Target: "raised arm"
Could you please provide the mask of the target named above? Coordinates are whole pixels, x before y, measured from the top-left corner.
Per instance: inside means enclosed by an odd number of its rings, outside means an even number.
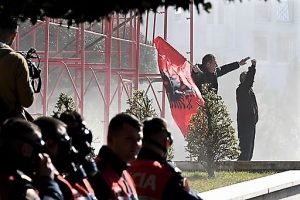
[[[252,65],[248,68],[248,71],[244,81],[241,84],[241,86],[248,90],[253,86],[254,78],[256,71],[256,60],[254,59],[252,60],[251,61]]]
[[[222,66],[217,68],[216,71],[218,77],[226,74],[234,70],[239,68],[241,66],[246,64],[246,63],[250,58],[251,57],[247,57],[242,59],[238,62],[235,62],[228,64]]]

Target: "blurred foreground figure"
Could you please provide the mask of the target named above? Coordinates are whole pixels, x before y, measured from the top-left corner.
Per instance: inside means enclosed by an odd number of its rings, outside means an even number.
[[[108,129],[107,138],[107,145],[102,146],[96,159],[98,170],[99,168],[99,173],[89,179],[95,191],[97,198],[103,200],[136,200],[138,199],[134,182],[127,170],[129,166],[129,162],[137,158],[137,155],[141,147],[143,134],[142,134],[140,121],[133,116],[126,113],[120,113],[111,119]]]
[[[251,60],[252,65],[248,69],[248,71],[241,73],[240,78],[240,84],[236,90],[237,110],[237,114],[238,136],[240,141],[240,145],[241,153],[238,160],[243,161],[249,161],[252,159],[254,146],[256,128],[256,124],[258,120],[258,108],[256,98],[252,88],[254,82],[254,78],[256,71],[256,60]]]
[[[0,92],[0,122],[4,122],[5,119],[12,117],[18,117],[32,121],[32,118],[28,112],[25,112],[24,108],[31,106],[34,100],[34,91],[31,84],[31,80],[29,74],[29,69],[26,60],[23,56],[12,49],[11,46],[16,36],[18,28],[17,20],[13,18],[6,16],[1,15],[0,18]]]
[[[48,155],[42,152],[44,148],[44,142],[41,138],[41,133],[38,127],[35,125],[22,119],[11,118],[6,121],[1,129],[0,136],[0,157],[1,161],[0,170],[0,200],[20,200],[27,199],[31,200],[42,199],[55,199],[60,200],[64,199],[58,185],[54,180],[54,175],[56,171]]]
[[[173,142],[171,134],[168,130],[166,121],[161,118],[152,118],[144,121],[143,132],[144,135],[142,148],[138,156],[138,159],[132,162],[132,166],[129,168],[129,172],[132,176],[137,186],[138,195],[140,199],[163,200],[179,199],[186,200],[200,200],[201,198],[191,191],[187,180],[181,175],[181,171],[172,163],[167,161],[167,153]]]
[[[65,111],[60,115],[59,119],[67,125],[67,132],[69,136],[70,136],[72,140],[72,144],[76,149],[78,152],[76,160],[77,163],[82,165],[88,177],[94,176],[97,172],[98,170],[93,158],[94,153],[91,145],[93,138],[93,136],[91,130],[87,128],[85,121],[79,113],[75,111]]]
[[[77,155],[78,153],[72,145],[71,140],[67,133],[67,128],[66,124],[59,120],[55,118],[51,117],[39,117],[33,122],[39,126],[42,132],[43,139],[45,140],[46,146],[50,156],[55,166],[59,172],[59,174],[56,174],[56,179],[63,193],[65,200],[79,200],[83,199],[94,200],[96,199],[93,189],[87,179],[87,176],[82,166],[82,165],[76,163]]]

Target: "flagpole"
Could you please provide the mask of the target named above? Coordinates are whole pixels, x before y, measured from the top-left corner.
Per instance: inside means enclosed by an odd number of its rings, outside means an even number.
[[[162,104],[161,117],[163,117],[164,119],[165,115],[165,107],[166,91],[164,85],[162,85]],[[167,7],[165,7],[164,18],[164,40],[167,41],[167,24],[168,20],[167,15],[168,14],[167,11]]]
[[[193,42],[194,38],[193,29],[193,20],[194,22],[193,17],[193,0],[192,0],[190,4],[190,62],[193,63]]]
[[[188,62],[192,68],[195,68],[198,72],[203,73],[202,69],[201,71],[199,67],[193,64],[188,60],[186,58],[186,62]]]

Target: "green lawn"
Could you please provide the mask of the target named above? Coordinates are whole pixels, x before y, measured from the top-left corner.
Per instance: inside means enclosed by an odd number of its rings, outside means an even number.
[[[188,179],[190,186],[195,192],[202,192],[230,185],[241,182],[258,178],[270,175],[277,173],[272,171],[268,172],[233,172],[223,171],[221,172],[216,172],[215,174],[215,178],[208,178],[207,173],[205,172],[183,172],[184,177]]]

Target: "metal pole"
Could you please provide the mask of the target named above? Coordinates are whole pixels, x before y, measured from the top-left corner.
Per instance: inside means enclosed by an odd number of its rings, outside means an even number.
[[[110,112],[110,108],[109,110],[110,104],[110,98],[111,78],[111,54],[112,34],[112,21],[113,19],[109,20],[105,20],[105,33],[106,37],[105,42],[105,65],[106,63],[105,70],[105,91],[104,114],[104,127],[103,140],[105,144],[106,142],[107,128],[109,123],[110,115],[109,117]]]
[[[153,44],[155,37],[156,23],[156,13],[154,13],[153,26],[153,30],[152,43]]]
[[[165,117],[165,106],[166,92],[164,87],[162,84],[162,104],[161,117]],[[164,38],[167,42],[167,24],[168,20],[167,15],[168,15],[167,11],[167,7],[165,7],[164,18]]]
[[[43,106],[43,115],[45,116],[47,115],[48,107],[48,82],[49,76],[48,78],[49,68],[49,32],[49,18],[46,18],[45,27],[45,46],[44,63],[44,69],[43,74],[44,72],[43,85],[44,85],[43,92],[43,100],[42,98]]]
[[[136,17],[135,23],[136,37],[135,35],[136,39],[136,43],[135,54],[134,53],[135,57],[135,80],[134,84],[135,82],[134,89],[137,90],[138,90],[139,82],[139,71],[140,55],[140,16],[136,16],[135,19]]]
[[[118,89],[118,111],[120,114],[122,107],[122,98],[121,85],[119,77],[117,80],[118,80],[117,91]],[[121,57],[122,55],[121,48],[121,41],[119,40],[117,40],[117,44],[118,60],[118,68],[121,68],[121,59],[122,61]],[[120,17],[118,13],[117,15],[117,27],[119,27],[117,30],[117,38],[120,38],[120,28],[122,28],[118,26],[120,25]],[[123,26],[126,27],[126,24]]]
[[[146,44],[147,43],[148,29],[148,23],[149,15],[149,11],[147,11],[146,18],[146,24],[145,37],[144,43]]]
[[[81,47],[80,45],[81,53],[80,52],[81,60],[81,79],[80,86],[81,84],[80,97],[80,105],[81,115],[83,115],[84,111],[84,102],[85,84],[85,28],[84,23],[81,23],[80,26],[80,41]]]
[[[130,15],[129,31],[129,39],[132,41],[134,40],[134,30],[133,32],[134,28],[133,30],[134,27],[132,15],[133,16],[132,11],[131,10]],[[129,46],[129,64],[130,68],[133,68],[133,52],[134,46],[133,42],[131,42]]]
[[[194,41],[193,34],[194,36],[193,31],[193,0],[192,1],[190,5],[190,62],[193,63],[193,39]]]

